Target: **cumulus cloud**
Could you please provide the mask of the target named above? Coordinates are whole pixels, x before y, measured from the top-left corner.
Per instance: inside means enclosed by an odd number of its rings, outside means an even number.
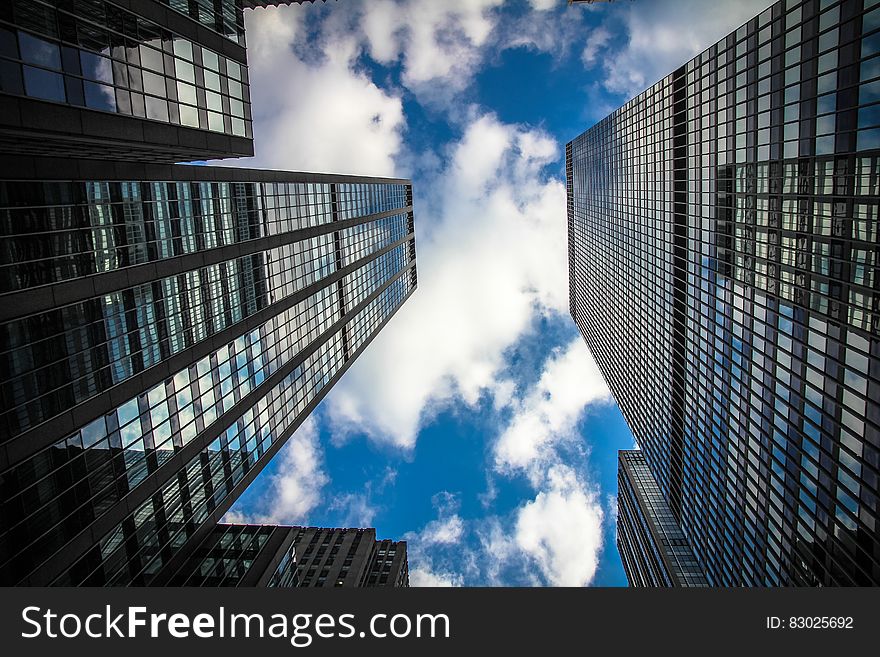
[[[587,38],[581,55],[581,59],[584,65],[589,68],[595,64],[599,53],[606,48],[612,37],[612,33],[607,29],[603,27],[598,27],[590,32]]]
[[[564,6],[564,0],[530,0],[525,12],[510,14],[500,11],[506,0],[349,0],[344,13],[328,8],[281,7],[268,11],[246,12],[252,81],[273,80],[265,94],[254,97],[254,110],[272,117],[278,107],[311,108],[316,97],[325,99],[319,108],[328,111],[323,122],[362,123],[358,120],[369,111],[384,112],[381,133],[394,133],[399,126],[393,121],[400,92],[383,98],[369,82],[358,61],[364,54],[383,66],[400,66],[399,83],[422,103],[454,114],[460,107],[460,94],[467,89],[483,66],[504,50],[527,46],[562,57],[571,44],[582,41],[585,12],[572,12],[562,18],[550,9]],[[335,103],[353,91],[358,91],[365,103]],[[297,85],[277,85],[279,71],[286,71],[285,76],[296,76]],[[287,147],[286,143],[264,145],[264,158]],[[323,116],[304,109],[288,118],[314,119]],[[307,24],[306,16],[321,16],[320,20]],[[274,98],[280,103],[266,104]]]
[[[523,472],[535,492],[506,515],[467,519],[460,516],[458,498],[445,493],[433,499],[439,514],[419,531],[407,535],[413,567],[423,575],[424,586],[437,580],[497,585],[515,583],[534,585],[585,586],[593,582],[609,518],[614,518],[614,510],[604,505],[597,486],[586,477],[587,470],[568,462],[561,448],[566,442],[581,447],[583,438],[577,433],[577,423],[593,404],[609,402],[610,394],[579,335],[549,355],[536,382],[510,401],[511,417],[492,448],[496,472],[509,478]],[[489,480],[489,505],[494,499],[495,481]],[[444,577],[434,580],[429,576],[441,572]]]
[[[276,473],[270,476],[264,493],[250,512],[246,513],[235,507],[223,519],[228,522],[241,522],[287,524],[308,524],[308,516],[323,500],[323,492],[330,479],[324,469],[323,454],[320,444],[318,426],[314,416],[310,416],[302,424],[274,458],[279,460]]]
[[[452,147],[445,167],[437,177],[421,184],[440,201],[416,207],[418,290],[328,397],[329,414],[338,435],[362,430],[377,440],[412,448],[422,422],[435,410],[455,399],[476,405],[483,393],[491,393],[505,362],[504,353],[528,331],[536,317],[553,313],[567,314],[568,288],[564,184],[545,175],[545,167],[559,156],[557,144],[541,131],[505,124],[489,113],[475,117],[465,128],[462,139]]]
[[[345,493],[333,497],[329,505],[329,510],[341,512],[342,514],[339,524],[346,527],[367,527],[373,525],[373,520],[377,512],[377,508],[373,504],[368,495],[356,493]]]
[[[334,57],[333,51],[341,49],[344,57],[356,56],[363,52],[379,63],[387,66],[400,64],[400,83],[418,96],[422,102],[438,101],[448,109],[450,99],[469,85],[480,64],[498,36],[495,32],[499,19],[498,9],[505,0],[444,0],[440,2],[426,2],[422,0],[372,0],[359,2],[350,0],[345,12],[328,12],[328,18],[317,27],[317,34],[309,35],[312,50],[316,46],[328,57]]]
[[[549,468],[535,495],[504,517],[490,515],[483,518],[463,519],[457,511],[457,507],[439,508],[437,518],[427,523],[421,531],[406,534],[411,583],[415,586],[455,586],[468,584],[489,585],[515,584],[565,586],[587,586],[593,581],[603,540],[606,513],[596,492],[572,467],[557,463]]]
[[[425,2],[414,0],[393,3],[389,1],[369,4],[366,8],[366,32],[371,53],[385,63],[401,59],[404,84],[412,89],[439,80],[454,89],[460,89],[468,82],[481,58],[480,49],[487,41],[495,25],[496,16],[493,11],[502,4],[504,0],[447,0],[443,2]],[[388,43],[396,44],[396,48],[390,49]]]
[[[583,339],[578,335],[566,345],[553,351],[545,364],[539,380],[522,399],[513,402],[514,410],[513,418],[494,445],[495,466],[502,471],[522,470],[528,472],[533,479],[541,476],[547,464],[557,458],[556,446],[559,442],[574,439],[581,441],[581,437],[577,432],[577,423],[590,404],[611,401],[610,392]]]
[[[458,587],[463,586],[463,579],[460,574],[452,573],[436,573],[424,567],[418,567],[409,571],[409,582],[411,587]]]
[[[525,474],[535,490],[535,496],[518,507],[512,517],[504,525],[497,520],[481,533],[481,542],[487,553],[498,556],[487,577],[494,583],[502,581],[511,567],[524,561],[532,564],[533,583],[572,586],[589,585],[595,575],[603,539],[605,511],[595,486],[566,461],[561,448],[568,443],[581,448],[583,439],[577,431],[577,424],[592,405],[610,402],[610,393],[580,335],[553,351],[544,363],[539,379],[519,397],[510,402],[513,412],[510,420],[493,446],[495,469],[504,475],[513,476],[520,472]]]
[[[464,575],[460,570],[464,560],[460,558],[449,558],[450,554],[444,554],[444,548],[453,548],[461,542],[464,531],[464,522],[458,512],[460,506],[458,496],[447,491],[442,491],[433,496],[432,503],[437,512],[437,518],[428,522],[419,532],[407,532],[402,538],[407,541],[407,555],[410,572],[410,585],[426,587],[459,586],[464,585]]]
[[[448,545],[456,544],[461,540],[464,529],[464,523],[458,512],[460,504],[457,496],[447,491],[443,491],[432,497],[432,502],[438,513],[437,519],[430,521],[421,531],[418,535],[418,540],[422,546],[435,544]]]
[[[621,51],[606,54],[604,67],[606,74],[604,85],[609,91],[629,97],[636,95],[708,47],[771,4],[773,0],[747,0],[719,3],[702,0],[655,0],[651,2],[631,3],[622,8],[628,41]]]
[[[560,464],[552,467],[547,474],[547,486],[534,497],[517,511],[514,540],[519,549],[532,558],[548,583],[555,586],[585,586],[591,583],[596,571],[603,538],[603,510],[595,492],[584,483],[573,469]]]
[[[301,49],[293,47],[306,39],[302,6],[246,12],[249,46],[249,69],[254,117],[255,160],[235,160],[235,166],[255,166],[284,169],[386,176],[395,174],[395,157],[400,150],[405,122],[401,98],[392,92],[380,88],[355,64],[361,50],[356,36],[340,36],[332,42],[326,42],[307,62]]]

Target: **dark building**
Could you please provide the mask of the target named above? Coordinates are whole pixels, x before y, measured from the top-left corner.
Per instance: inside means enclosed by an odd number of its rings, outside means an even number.
[[[244,9],[312,1],[304,0],[10,0],[0,3],[0,153],[151,162],[174,162],[253,155],[252,123],[245,43]]]
[[[643,454],[636,449],[619,452],[617,545],[628,580],[634,586],[706,586],[706,580],[698,563],[670,508],[653,478]]]
[[[24,132],[4,123],[0,136],[10,152],[0,160],[0,360],[2,364],[0,440],[0,584],[167,585],[232,504],[414,290],[416,285],[412,189],[408,180],[166,164],[169,159],[235,155],[251,151],[249,111],[241,115],[233,99],[247,100],[241,1],[164,3],[154,0],[7,2],[0,11],[1,66],[0,117],[36,117]],[[110,72],[118,102],[120,57],[131,57],[130,44],[143,71],[163,72],[167,96],[154,95],[170,113],[159,117],[73,102],[68,79],[88,97],[85,62]],[[194,69],[196,124],[186,126],[182,113],[179,73]],[[220,87],[219,123],[214,123],[208,95],[217,76]],[[96,130],[70,133],[62,115]],[[109,51],[76,38],[100,34]],[[65,92],[49,98],[31,92],[50,88]],[[114,40],[125,36],[125,49],[117,52]],[[23,81],[21,87],[5,87],[9,79]]]
[[[0,485],[2,489],[1,581],[12,583],[152,583],[188,539],[198,540],[225,511],[416,287],[411,189],[408,181],[176,165],[150,168],[136,179],[113,180],[114,164],[97,181],[0,181],[2,272],[3,416],[0,425]]]
[[[685,537],[709,585],[880,585],[880,533],[878,511],[880,480],[880,278],[877,273],[880,179],[880,4],[872,0],[788,1],[775,4],[598,123],[566,146],[571,311],[641,448],[653,481],[632,482],[631,458],[621,458],[620,546],[632,584],[662,582],[651,559],[658,538],[634,533],[647,512],[632,493],[656,486],[679,528],[666,530]]]
[[[294,542],[301,528],[270,525],[230,524],[217,524],[204,540],[194,551],[171,580],[172,586],[231,587],[296,587],[299,582],[296,546]]]
[[[260,525],[218,524],[172,580],[172,584],[188,586],[369,587],[404,587],[409,585],[405,542],[377,541],[375,529],[333,529],[308,527]]]
[[[252,128],[242,9],[233,2],[180,2],[149,0],[12,0],[0,4],[0,153],[165,162],[253,155]],[[181,11],[187,7],[197,15],[196,20]]]

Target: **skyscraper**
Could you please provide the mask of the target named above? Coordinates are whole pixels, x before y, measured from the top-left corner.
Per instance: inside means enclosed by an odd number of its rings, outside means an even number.
[[[684,537],[709,585],[847,585],[880,583],[880,400],[880,280],[878,276],[878,199],[880,187],[880,4],[872,0],[789,1],[776,3],[566,145],[571,311],[639,444],[647,468],[633,484],[633,457],[621,456],[619,527],[620,549],[632,584],[669,584],[636,574],[652,571],[651,554],[633,532],[652,511],[634,501],[633,490],[658,490],[674,522],[666,531]]]
[[[617,545],[628,580],[633,586],[706,586],[706,580],[698,563],[670,508],[650,473],[643,453],[639,450],[625,450],[619,452]]]
[[[408,572],[405,542],[377,541],[375,529],[334,529],[311,527],[227,524],[218,524],[171,581],[171,585],[196,586],[370,587],[395,587],[408,586]]]
[[[59,157],[118,159],[167,162],[253,155],[252,127],[241,0],[214,2],[177,2],[153,0],[108,1],[102,0],[12,0],[0,4],[0,152]]]
[[[3,317],[3,496],[2,571],[6,582],[148,583],[176,552],[177,544],[217,520],[415,288],[411,192],[407,181],[171,165],[149,168],[155,178],[83,181],[3,181],[0,188],[4,218]]]
[[[0,584],[141,585],[166,583],[213,530],[219,519],[416,288],[412,190],[409,180],[169,164],[172,159],[238,155],[251,149],[249,114],[232,101],[248,99],[240,0],[165,6],[156,0],[65,2],[14,2],[0,10],[3,68],[22,87],[2,88],[0,101],[26,124],[29,111],[37,117],[20,133],[8,124],[0,125],[0,140],[8,152],[0,164],[0,360],[3,372],[0,440]],[[143,102],[166,108],[168,115],[132,114],[118,124],[121,70],[131,83],[138,68]],[[86,70],[112,71],[113,90],[95,89],[117,105],[79,107],[70,89],[91,89]],[[50,119],[57,114],[109,126],[105,135],[71,131]],[[182,89],[194,79],[196,124],[188,126]],[[151,97],[145,80],[164,71]],[[64,89],[63,97],[30,92]],[[101,35],[102,42],[82,41],[82,35]],[[219,84],[218,106],[210,93]]]

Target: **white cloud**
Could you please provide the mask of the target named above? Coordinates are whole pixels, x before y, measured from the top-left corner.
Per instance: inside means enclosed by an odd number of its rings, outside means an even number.
[[[528,0],[532,8],[537,11],[546,11],[554,8],[560,5],[564,0]]]
[[[450,99],[469,84],[489,46],[499,19],[498,9],[505,0],[448,0],[429,2],[422,0],[371,0],[363,2],[350,2],[346,8],[347,20],[333,16],[322,24],[320,39],[325,53],[338,48],[340,43],[352,40],[376,61],[385,65],[400,63],[402,84],[420,97],[422,101],[439,100],[448,108]]]
[[[485,556],[480,562],[483,568],[481,574],[487,586],[505,586],[514,580],[518,585],[539,586],[543,583],[538,572],[529,556],[525,554],[517,544],[510,525],[515,523],[515,515],[503,520],[497,517],[491,516],[479,523],[476,533],[479,544],[480,553]]]
[[[454,515],[444,519],[438,519],[430,522],[424,529],[422,533],[421,540],[426,544],[440,544],[447,545],[457,543],[461,539],[464,527],[463,521],[459,515]]]
[[[436,573],[427,568],[417,567],[409,571],[409,582],[411,587],[458,587],[463,586],[463,579],[460,574],[452,573]]]
[[[249,70],[254,118],[255,160],[235,160],[234,166],[255,166],[296,170],[387,176],[395,174],[395,156],[400,152],[405,121],[400,97],[377,87],[355,64],[361,49],[356,36],[340,36],[317,53],[314,61],[301,59],[293,45],[302,43],[305,37],[302,25],[303,7],[295,6],[246,13],[249,45]]]
[[[582,586],[590,584],[595,574],[603,539],[605,513],[595,487],[568,465],[560,451],[564,444],[583,447],[583,438],[577,431],[577,423],[592,404],[610,402],[610,392],[579,334],[566,345],[553,351],[547,359],[537,382],[519,398],[512,401],[513,415],[493,447],[494,464],[497,471],[508,476],[524,472],[536,491],[534,498],[520,505],[511,518],[495,521],[481,535],[482,548],[496,560],[487,576],[492,583],[501,583],[510,566],[522,562],[533,564],[533,569],[525,574],[535,584]]]
[[[253,512],[246,514],[234,507],[223,519],[228,522],[242,522],[288,524],[308,524],[308,514],[323,501],[323,490],[330,480],[323,468],[323,456],[320,444],[317,423],[314,417],[310,416],[302,424],[275,457],[279,461],[276,474],[270,476],[265,492]]]
[[[502,4],[504,0],[447,0],[443,2],[424,2],[419,0],[400,3],[395,18],[404,27],[400,55],[403,61],[403,79],[407,86],[414,87],[440,79],[454,88],[462,88],[473,74],[481,56],[479,49],[485,44],[493,29],[497,18],[491,11]]]
[[[517,512],[514,540],[519,549],[532,558],[546,581],[553,586],[585,586],[591,583],[595,574],[603,538],[603,509],[595,493],[582,482],[573,469],[562,465],[555,465],[547,472],[547,487],[539,492],[534,499],[521,507]]]
[[[600,51],[606,48],[612,36],[611,32],[603,27],[598,27],[591,31],[588,36],[583,50],[581,55],[581,59],[584,65],[589,68],[595,64]]]
[[[494,446],[495,466],[502,471],[525,470],[534,478],[541,475],[548,462],[556,458],[556,443],[574,438],[582,440],[576,432],[576,424],[590,404],[611,401],[610,393],[600,372],[579,334],[563,348],[556,349],[547,360],[539,380],[523,399],[513,402],[515,411],[511,421]]]
[[[345,527],[366,527],[373,526],[373,521],[378,510],[371,502],[369,495],[356,493],[345,493],[336,496],[331,500],[328,506],[330,510],[343,512],[339,524]]]
[[[562,5],[564,0],[530,0],[531,11],[514,18],[500,11],[506,0],[348,0],[345,12],[326,9],[322,20],[307,33],[302,23],[307,12],[301,7],[281,7],[268,11],[246,12],[250,61],[258,75],[263,67],[266,76],[252,76],[258,82],[268,78],[274,94],[285,100],[284,106],[313,105],[310,101],[319,96],[327,99],[319,105],[331,114],[323,118],[326,124],[361,116],[369,108],[393,112],[371,88],[365,75],[358,71],[358,57],[364,53],[385,66],[400,64],[400,84],[415,94],[422,103],[455,114],[460,108],[459,96],[471,83],[486,61],[506,49],[527,46],[559,56],[566,52],[570,44],[582,40],[582,17],[577,11],[562,18],[549,10]],[[334,102],[353,90],[349,87],[367,87],[358,89],[366,103],[341,104]],[[254,96],[254,109],[271,117],[276,109],[268,105],[265,98]],[[291,42],[300,47],[293,49],[307,57],[311,67],[304,69],[302,60],[288,51]],[[295,85],[277,85],[279,75],[298,79]],[[286,150],[287,142],[263,147],[273,152]],[[317,115],[303,111],[298,118],[314,119]],[[315,78],[300,75],[304,70],[315,74]],[[392,130],[397,126],[384,122]]]
[[[370,56],[376,61],[383,64],[391,64],[399,59],[405,25],[400,19],[400,11],[398,5],[392,0],[374,0],[361,20],[361,25],[367,40]]]
[[[438,517],[430,522],[417,534],[411,533],[407,534],[407,539],[414,539],[421,546],[436,544],[445,545],[452,545],[457,543],[461,540],[464,528],[463,520],[458,514],[460,503],[457,495],[447,491],[443,491],[434,495],[432,499],[433,506],[437,509]]]
[[[580,47],[584,39],[584,34],[590,23],[587,12],[572,11],[561,13],[551,10],[557,7],[564,7],[564,0],[533,0],[531,4],[532,11],[519,14],[502,14],[497,26],[491,48],[496,55],[508,49],[525,48],[542,53],[550,53],[552,66],[563,64],[572,47]]]
[[[463,536],[465,527],[464,522],[458,514],[459,502],[457,495],[444,491],[433,496],[432,502],[437,512],[437,518],[428,522],[419,532],[408,532],[402,537],[407,543],[407,557],[410,570],[410,586],[433,587],[463,586],[465,577],[460,570],[465,561],[461,556],[462,552],[458,548]],[[449,558],[447,550],[458,557]]]
[[[606,513],[595,490],[582,479],[572,467],[557,463],[548,468],[533,498],[527,500],[505,517],[490,516],[466,520],[459,515],[457,505],[438,509],[438,516],[419,531],[405,534],[413,586],[442,586],[470,584],[507,585],[512,583],[532,585],[585,586],[592,583],[602,547]]]
[[[481,577],[490,586],[508,585],[513,581],[519,584],[562,586],[589,586],[594,579],[606,529],[606,517],[614,511],[606,512],[595,489],[589,485],[569,466],[557,464],[550,467],[539,489],[533,498],[524,502],[505,518],[492,517],[480,520],[475,526],[479,541]]]
[[[619,52],[605,54],[605,85],[610,91],[631,97],[639,93],[735,29],[771,4],[771,0],[745,0],[719,3],[702,0],[656,0],[649,2],[627,3],[624,18],[629,38],[628,44]]]
[[[417,263],[420,287],[328,397],[329,413],[337,435],[361,430],[377,440],[412,448],[422,421],[436,409],[455,399],[474,405],[483,393],[492,393],[505,362],[505,352],[530,330],[534,319],[545,313],[568,314],[567,238],[564,184],[556,178],[545,178],[543,169],[558,156],[558,146],[542,132],[501,123],[492,115],[475,116],[451,151],[445,168],[434,180],[424,180],[422,192],[437,202],[416,206]],[[500,390],[509,394],[509,384]]]

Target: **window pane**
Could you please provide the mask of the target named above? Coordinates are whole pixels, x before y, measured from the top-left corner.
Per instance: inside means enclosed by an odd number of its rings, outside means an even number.
[[[24,91],[22,79],[21,66],[16,63],[3,60],[0,60],[0,90],[12,94],[23,94]]]
[[[147,96],[146,99],[146,113],[148,118],[154,119],[167,122],[169,119],[168,115],[167,102],[165,100]]]
[[[65,102],[65,97],[63,78],[61,74],[48,71],[28,66],[24,66],[24,71],[25,87],[27,95],[37,98]]]
[[[113,87],[92,82],[85,81],[84,86],[86,105],[91,108],[96,109],[114,112],[116,111],[115,95]]]
[[[57,45],[44,40],[24,32],[19,32],[19,41],[22,60],[26,62],[57,69],[61,69],[61,63],[60,50]]]
[[[86,78],[102,82],[112,83],[113,79],[111,61],[107,58],[96,55],[87,51],[80,51],[80,58],[82,69],[82,75]]]
[[[182,125],[199,128],[199,123],[198,110],[194,107],[187,105],[181,104],[179,108],[180,114],[180,121]]]

